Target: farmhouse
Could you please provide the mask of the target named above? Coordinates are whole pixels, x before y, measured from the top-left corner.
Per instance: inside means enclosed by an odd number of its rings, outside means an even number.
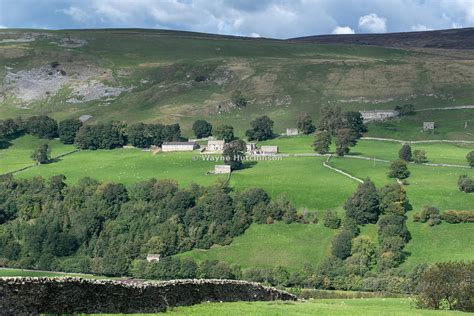
[[[434,130],[435,126],[435,123],[433,122],[423,122],[423,131]]]
[[[251,153],[251,154],[255,152],[256,150],[256,143],[246,143],[246,147],[247,153]]]
[[[390,110],[374,110],[370,111],[360,111],[361,114],[364,122],[377,121],[384,121],[390,118],[398,117],[399,116],[399,112],[398,111]]]
[[[287,128],[286,130],[286,134],[287,136],[291,136],[298,135],[298,129],[296,128]]]
[[[183,151],[192,151],[197,148],[197,144],[194,142],[164,142],[162,145],[162,151],[164,152]]]
[[[215,165],[214,172],[214,174],[230,174],[231,172],[231,166],[229,165]]]
[[[260,150],[259,151],[260,154],[274,154],[278,153],[278,146],[261,146]]]
[[[209,140],[207,146],[207,151],[214,152],[220,152],[224,150],[225,141],[223,140]]]

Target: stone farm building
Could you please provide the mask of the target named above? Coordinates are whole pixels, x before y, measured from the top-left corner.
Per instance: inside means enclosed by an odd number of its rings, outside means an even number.
[[[390,110],[373,110],[369,111],[360,111],[361,114],[364,122],[375,121],[384,121],[390,118],[398,117],[399,116],[399,112],[398,111]]]
[[[207,151],[214,152],[222,152],[224,149],[225,141],[223,140],[209,140],[207,146]]]
[[[197,148],[197,144],[194,142],[164,142],[162,145],[162,151],[164,152],[183,151],[192,151]]]
[[[83,123],[84,123],[92,118],[92,117],[93,116],[89,115],[85,114],[87,115],[81,115],[79,118],[79,120]]]
[[[215,165],[214,172],[214,174],[230,174],[231,172],[231,166],[229,165]]]
[[[159,254],[148,254],[146,260],[149,262],[157,261],[156,262],[160,261],[161,255]]]
[[[247,153],[254,153],[256,150],[256,143],[246,143],[246,147]]]
[[[435,126],[435,123],[433,122],[423,122],[423,130],[426,131],[430,130],[434,130]]]
[[[296,128],[287,128],[286,130],[286,134],[287,136],[291,136],[298,135],[298,129]]]
[[[278,146],[261,146],[261,147],[259,151],[260,154],[277,154],[278,152]]]

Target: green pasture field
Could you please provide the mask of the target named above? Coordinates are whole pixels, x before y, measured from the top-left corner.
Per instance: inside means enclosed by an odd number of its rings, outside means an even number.
[[[330,254],[330,241],[337,231],[324,227],[321,223],[317,224],[291,224],[276,223],[269,225],[265,225],[253,224],[245,233],[245,234],[235,238],[231,244],[226,246],[214,246],[207,250],[197,249],[178,255],[180,257],[191,257],[198,261],[207,260],[217,260],[240,265],[244,268],[255,267],[260,267],[271,268],[277,265],[285,266],[291,270],[303,268],[305,264],[313,264],[321,261]]]
[[[442,110],[424,111],[418,112],[414,115],[404,116],[399,120],[392,120],[385,122],[368,124],[369,131],[367,136],[392,138],[406,140],[441,139],[466,140],[474,140],[474,109],[459,109],[455,110]],[[428,132],[422,132],[423,122],[435,122],[435,130]],[[467,128],[464,127],[467,121]]]
[[[420,210],[423,205],[430,205],[435,206],[443,210],[455,209],[460,210],[466,210],[473,209],[474,205],[474,195],[462,192],[458,188],[457,183],[459,175],[465,174],[474,177],[474,169],[449,167],[438,167],[410,164],[408,167],[412,175],[407,179],[408,183],[405,187],[411,204],[416,211]],[[389,163],[368,161],[359,159],[343,158],[334,157],[329,164],[362,179],[369,177],[379,187],[386,184],[392,183],[396,180],[388,178],[387,174]]]
[[[101,278],[106,278],[104,277],[98,276],[90,274],[64,273],[66,272],[43,271],[34,270],[16,269],[4,268],[0,268],[0,277],[77,277],[94,279]]]
[[[231,186],[239,190],[251,187],[259,187],[264,189],[273,197],[284,195],[299,208],[305,208],[309,210],[322,210],[336,208],[340,207],[346,199],[350,196],[357,186],[356,182],[340,174],[323,167],[322,164],[326,158],[324,157],[282,157],[281,160],[258,161],[257,163],[249,168],[233,172],[230,182]]]
[[[327,315],[364,316],[395,315],[399,316],[458,315],[463,315],[466,313],[451,311],[437,311],[416,309],[413,301],[408,298],[370,298],[368,299],[331,299],[313,300],[293,302],[284,301],[268,302],[244,302],[222,303],[205,303],[187,307],[180,307],[172,309],[164,314],[179,315],[273,315]]]
[[[181,256],[191,256],[198,260],[217,259],[248,267],[257,266],[268,267],[280,265],[295,269],[307,263],[317,264],[329,253],[331,237],[338,231],[325,228],[321,221],[322,212],[327,209],[334,209],[342,216],[344,202],[358,186],[357,182],[322,166],[325,157],[283,157],[279,160],[247,162],[245,169],[234,172],[229,185],[237,191],[250,187],[262,187],[274,198],[283,194],[301,211],[307,210],[315,212],[320,220],[318,224],[294,224],[252,225],[244,235],[237,237],[229,246],[215,246],[208,250],[196,249]],[[474,234],[471,224],[443,224],[433,227],[411,221],[412,214],[426,204],[436,206],[443,211],[451,209],[472,210],[474,205],[474,196],[458,191],[457,180],[460,174],[474,175],[474,170],[450,167],[434,167],[410,164],[409,168],[411,172],[406,188],[413,210],[408,213],[408,226],[413,238],[406,247],[409,256],[403,267],[410,268],[419,263],[455,259],[473,259],[474,250],[465,240]],[[208,186],[224,176],[205,175],[217,163],[204,160],[200,153],[159,153],[155,155],[136,149],[117,149],[113,150],[81,151],[61,158],[58,162],[34,167],[16,174],[24,178],[36,176],[49,177],[58,174],[65,174],[69,183],[73,183],[83,177],[88,176],[103,181],[119,182],[129,184],[151,178],[164,179],[174,179],[183,186],[193,182]],[[346,157],[342,158],[332,157],[330,164],[360,178],[370,177],[378,187],[395,181],[386,176],[389,163],[368,161]],[[411,147],[426,149],[429,161],[462,164],[466,154],[473,146],[441,143],[415,144]],[[378,158],[390,160],[396,158],[401,144],[392,142],[362,140],[352,149],[354,155],[374,156]],[[0,151],[1,157],[29,157],[29,147],[39,144],[40,140],[27,135],[12,141],[13,145]],[[304,147],[313,136],[283,137],[264,142],[281,146],[282,152],[305,153]],[[360,232],[376,241],[377,235],[376,225],[366,225]],[[53,153],[71,150],[72,146],[64,146],[52,140]]]
[[[90,177],[102,181],[114,182],[128,184],[146,180],[151,178],[162,179],[174,179],[181,185],[187,185],[193,182],[202,185],[209,185],[226,176],[212,175],[206,173],[213,170],[215,163],[203,160],[199,152],[171,153],[159,153],[145,152],[138,149],[117,149],[111,150],[81,151],[61,158],[59,162],[38,166],[18,173],[19,177],[27,178],[37,176],[50,177],[59,174],[65,174],[68,182],[73,183],[84,177]]]
[[[48,143],[52,149],[51,156],[54,157],[73,150],[76,148],[72,145],[63,145],[58,139],[50,140],[39,139],[36,137],[29,135],[26,135],[4,143],[5,144],[0,151],[0,174],[13,171],[36,163],[31,158],[32,152],[41,144]]]

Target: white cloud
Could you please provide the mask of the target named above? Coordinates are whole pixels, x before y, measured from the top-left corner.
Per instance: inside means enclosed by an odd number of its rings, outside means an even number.
[[[253,32],[248,35],[251,37],[257,38],[261,37],[260,34]]]
[[[347,26],[341,27],[342,26],[337,26],[332,32],[332,34],[355,34],[355,31],[351,28]]]
[[[247,36],[254,32],[264,37],[287,38],[312,35],[336,33],[387,32],[398,32],[431,29],[443,29],[474,26],[474,0],[363,0],[215,0],[0,0],[0,7],[9,7],[9,14],[0,14],[0,24],[12,27],[37,27],[64,28],[85,27],[89,28],[118,27],[162,28],[180,30]],[[42,4],[33,8],[30,2],[34,1]]]
[[[3,29],[8,28],[6,26],[2,25],[0,25],[0,29]]]
[[[386,25],[387,19],[383,17],[379,17],[378,15],[374,13],[370,13],[370,14],[364,16],[360,16],[358,25],[361,30],[364,31],[371,33],[384,33],[388,30]]]
[[[422,24],[418,24],[411,27],[412,32],[413,31],[426,31],[433,30],[433,29],[426,26]]]
[[[65,13],[65,14],[70,16],[75,20],[79,22],[85,22],[90,16],[83,10],[79,8],[74,6],[71,6],[67,9],[61,10],[61,12]]]

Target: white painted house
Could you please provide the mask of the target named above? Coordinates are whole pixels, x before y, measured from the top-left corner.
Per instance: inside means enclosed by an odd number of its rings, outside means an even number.
[[[212,152],[222,152],[224,149],[225,141],[223,140],[209,140],[207,146],[207,151]]]
[[[197,144],[194,142],[164,142],[162,145],[162,152],[166,152],[183,151],[192,151],[197,148]]]

